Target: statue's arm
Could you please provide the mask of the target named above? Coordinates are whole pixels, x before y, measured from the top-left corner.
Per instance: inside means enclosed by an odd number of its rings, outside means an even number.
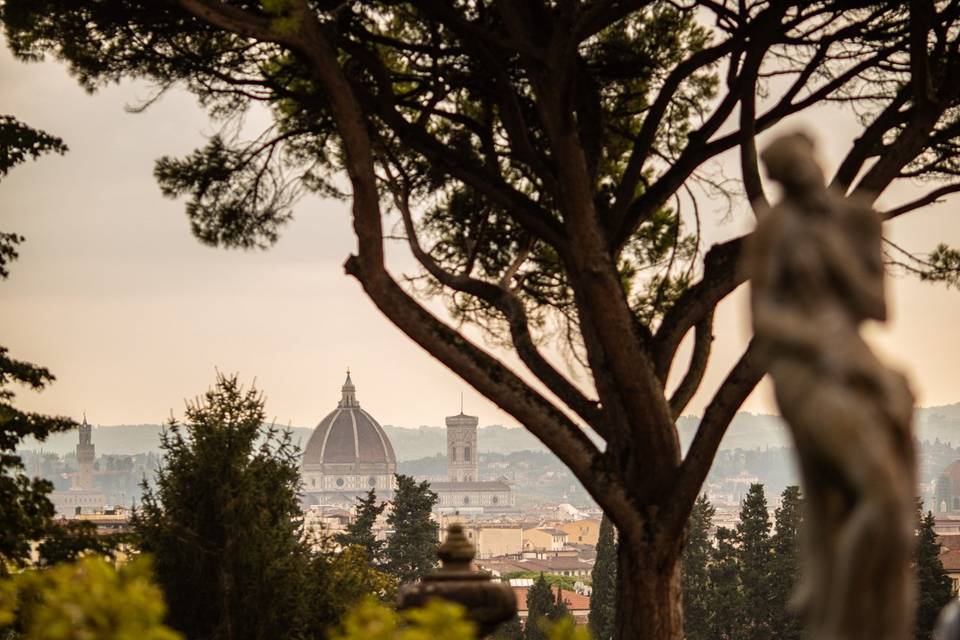
[[[753,308],[754,329],[758,338],[775,345],[779,350],[788,352],[794,356],[818,358],[824,348],[824,337],[822,327],[811,321],[810,316],[796,311],[796,310],[765,298],[754,299]]]
[[[860,317],[881,320],[886,319],[886,312],[881,235],[879,223],[869,224],[868,220],[861,219],[851,227],[839,227],[831,233],[823,234],[821,245],[825,262],[830,272],[842,289],[843,296],[856,311]],[[871,211],[851,213],[859,217],[866,215],[876,215]]]

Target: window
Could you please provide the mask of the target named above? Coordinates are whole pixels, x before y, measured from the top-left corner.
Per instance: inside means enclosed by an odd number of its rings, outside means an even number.
[[[470,446],[465,446],[463,452],[464,450],[464,461],[469,462],[471,459],[471,450]]]
[[[338,478],[336,481],[336,485],[341,488],[344,484],[344,482],[343,478]]]
[[[316,487],[316,478],[312,478],[311,481],[311,485],[312,487]]]
[[[498,504],[499,500],[498,496],[493,496],[491,499],[491,503],[495,505]]]
[[[470,503],[470,499],[469,496],[464,496],[463,500],[463,504],[467,505],[468,504]]]
[[[376,477],[374,476],[370,476],[368,480],[368,483],[370,487],[375,487],[376,485]]]
[[[953,509],[956,510],[960,510],[960,497],[954,497],[953,500]]]

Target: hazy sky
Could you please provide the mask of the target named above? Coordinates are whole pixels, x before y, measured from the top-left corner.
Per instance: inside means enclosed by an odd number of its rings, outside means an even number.
[[[0,281],[0,341],[17,357],[50,367],[58,381],[40,395],[21,390],[18,403],[24,408],[79,417],[84,410],[92,422],[102,424],[159,422],[210,385],[217,369],[254,379],[267,396],[269,416],[300,426],[317,423],[336,403],[346,367],[351,367],[361,403],[382,422],[404,426],[441,423],[444,416],[457,411],[462,391],[466,411],[480,415],[481,423],[517,424],[399,332],[366,298],[357,282],[343,273],[342,262],[355,247],[347,203],[309,198],[298,204],[296,220],[283,230],[280,242],[268,252],[239,252],[203,247],[191,236],[181,202],[163,199],[152,176],[153,160],[165,154],[184,155],[216,130],[190,95],[172,91],[144,114],[128,114],[123,107],[149,95],[146,85],[116,85],[89,97],[57,63],[24,65],[13,60],[4,46],[0,55],[1,111],[63,138],[71,150],[64,157],[48,156],[14,169],[0,184],[0,229],[28,237],[8,281]],[[960,400],[957,370],[960,335],[955,329],[960,305],[959,293],[901,277],[890,282],[892,324],[869,332],[884,354],[908,370],[921,405],[947,404]],[[703,390],[688,410],[699,413],[749,337],[745,291],[740,291],[719,309],[714,357]],[[926,249],[941,241],[960,243],[960,220],[953,201],[910,215],[886,229],[889,237],[913,249]],[[812,127],[826,165],[834,168],[858,129],[848,115],[824,110],[787,125]],[[710,242],[744,232],[750,217],[743,214],[731,221],[708,224],[706,239]],[[744,406],[750,411],[774,411],[769,389],[761,388]],[[909,185],[885,197],[881,204],[911,199]],[[396,271],[413,271],[409,260],[400,255]]]

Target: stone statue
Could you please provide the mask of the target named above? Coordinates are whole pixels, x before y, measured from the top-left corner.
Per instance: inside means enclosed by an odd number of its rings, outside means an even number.
[[[880,219],[868,204],[828,190],[813,152],[813,142],[803,134],[794,134],[776,140],[760,155],[770,177],[782,186],[782,201],[758,215],[758,225],[746,251],[745,264],[750,280],[754,331],[773,382],[780,411],[790,428],[799,457],[806,504],[806,527],[801,582],[794,599],[814,640],[905,640],[912,636],[915,595],[911,565],[914,541],[915,495],[915,461],[912,432],[913,397],[903,376],[883,366],[860,335],[860,325],[866,320],[886,320]]]

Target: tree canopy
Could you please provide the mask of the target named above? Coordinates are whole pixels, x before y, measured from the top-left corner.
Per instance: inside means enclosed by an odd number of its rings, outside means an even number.
[[[188,406],[184,424],[172,419],[161,436],[162,466],[157,470],[155,487],[144,481],[142,505],[132,521],[142,550],[155,556],[156,579],[167,597],[169,624],[189,638],[226,638],[299,637],[321,632],[323,626],[336,620],[318,620],[312,617],[330,595],[322,590],[334,591],[332,583],[315,580],[330,577],[330,572],[312,572],[309,549],[303,539],[298,493],[300,485],[298,455],[288,432],[265,426],[264,398],[253,388],[244,389],[236,376],[219,376],[214,387]]]
[[[927,191],[880,214],[891,220],[960,190],[956,153],[960,109],[960,3],[955,0],[877,1],[591,0],[515,2],[448,0],[389,2],[278,0],[7,0],[0,10],[10,48],[25,61],[50,54],[66,62],[80,83],[91,90],[128,76],[153,80],[158,92],[184,85],[224,124],[222,132],[187,157],[159,159],[154,172],[165,195],[184,198],[193,233],[206,244],[231,247],[267,247],[276,240],[299,195],[310,191],[345,198],[338,176],[346,173],[358,246],[344,266],[392,323],[536,435],[566,464],[618,527],[621,553],[636,569],[622,584],[621,631],[629,624],[652,637],[680,637],[679,561],[686,522],[729,421],[765,372],[755,345],[747,347],[705,407],[700,427],[684,457],[674,423],[699,388],[712,353],[714,311],[744,280],[738,262],[745,237],[734,237],[706,247],[699,234],[703,217],[724,215],[705,205],[725,198],[732,209],[762,211],[768,204],[757,161],[757,136],[826,101],[849,109],[861,123],[830,181],[839,192],[873,202],[896,181],[927,181]],[[944,246],[917,257],[889,244],[892,262],[932,279],[956,281],[960,255]],[[475,325],[494,343],[514,350],[524,369],[515,371],[427,309],[423,296],[438,296],[456,321]],[[407,282],[392,273],[387,262],[385,227],[397,227],[422,270]],[[269,129],[252,135],[241,124],[253,104],[264,105],[274,117]],[[739,164],[739,179],[726,180],[710,167],[727,152]],[[572,372],[561,367],[541,349],[544,341],[565,345]],[[691,333],[694,345],[689,363],[675,367],[680,342]],[[592,430],[607,444],[598,446],[583,430]],[[673,369],[681,370],[676,386],[666,384]]]
[[[388,540],[383,554],[385,570],[392,574],[402,583],[415,581],[434,568],[437,564],[438,532],[438,525],[431,517],[432,510],[438,499],[437,494],[430,490],[429,481],[418,482],[410,476],[400,474],[396,476],[396,487],[386,522],[393,531]]]

